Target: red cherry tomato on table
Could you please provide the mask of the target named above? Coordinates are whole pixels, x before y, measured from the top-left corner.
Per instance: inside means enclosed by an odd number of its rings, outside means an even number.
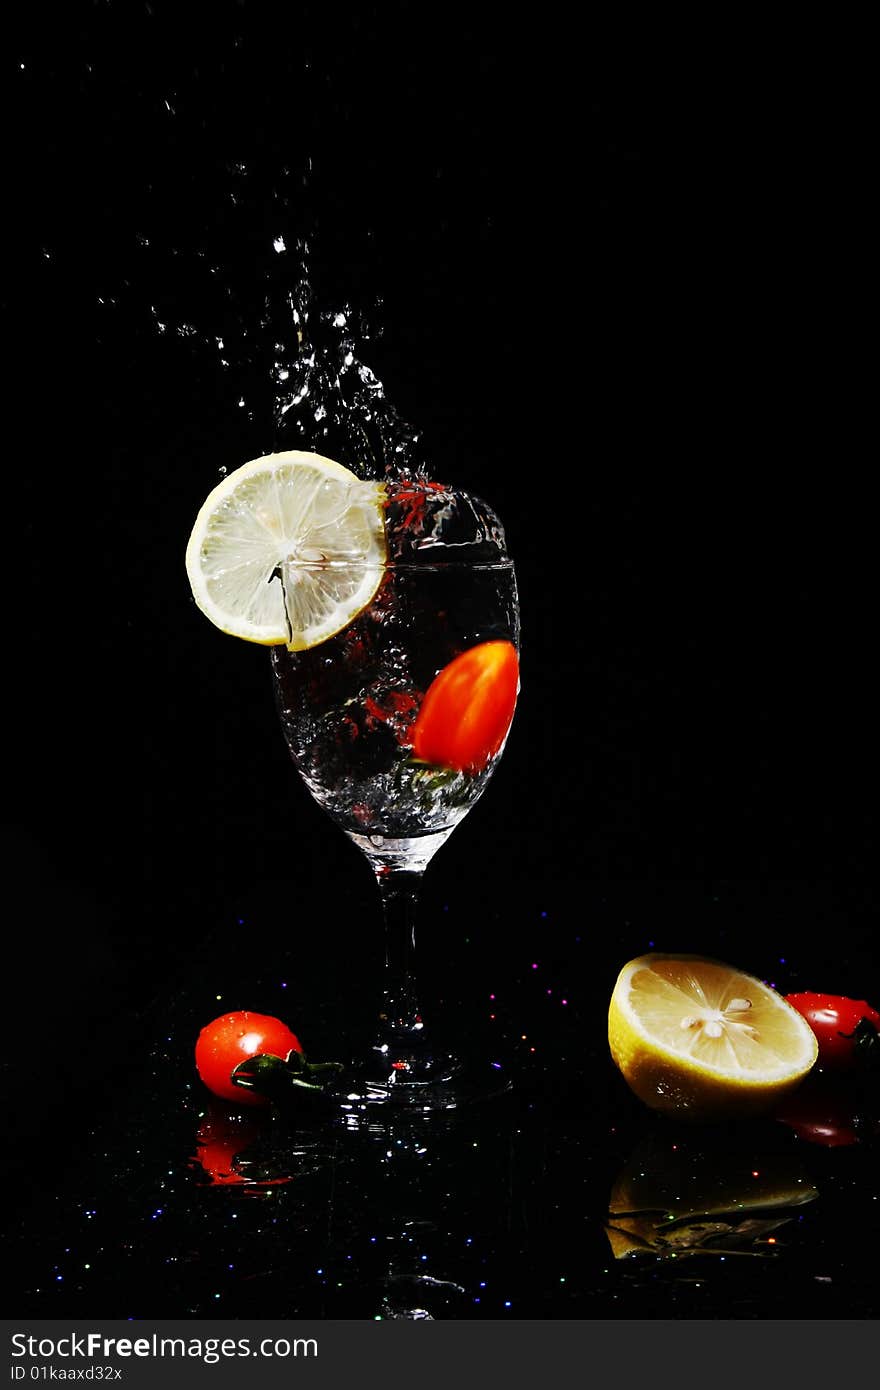
[[[238,1065],[257,1055],[268,1054],[285,1059],[293,1052],[304,1053],[299,1040],[283,1022],[274,1017],[247,1011],[236,1011],[218,1017],[201,1030],[195,1048],[196,1067],[201,1080],[215,1095],[238,1105],[264,1105],[268,1103],[265,1095],[238,1085],[232,1080],[232,1073]]]
[[[878,1056],[880,1029],[880,1013],[863,1000],[854,1000],[847,997],[822,993],[802,992],[788,995],[786,1000],[806,1018],[817,1038],[819,1046],[817,1065],[818,1070],[837,1071],[856,1070],[869,1055]]]
[[[425,695],[413,728],[413,750],[416,758],[434,766],[473,773],[484,769],[504,743],[513,717],[519,688],[519,663],[516,649],[510,641],[496,640],[480,644],[459,654],[436,676]]]

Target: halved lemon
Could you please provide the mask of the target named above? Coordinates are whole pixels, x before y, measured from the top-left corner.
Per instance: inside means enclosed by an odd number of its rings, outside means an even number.
[[[805,1020],[773,987],[725,963],[694,955],[652,953],[633,959],[619,973],[609,1005],[608,1034],[611,1056],[633,1092],[648,1106],[688,1120],[754,1115],[768,1110],[807,1076],[818,1056],[817,1038]]]
[[[372,600],[382,579],[387,553],[384,525],[384,489],[380,482],[361,479],[339,463],[312,452],[286,451],[260,457],[237,468],[211,491],[198,513],[186,550],[186,569],[195,601],[204,614],[223,632],[258,644],[287,646],[294,651],[313,647],[345,628]]]

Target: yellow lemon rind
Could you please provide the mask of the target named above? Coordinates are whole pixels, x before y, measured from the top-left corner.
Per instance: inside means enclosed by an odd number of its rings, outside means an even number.
[[[650,1108],[683,1118],[737,1117],[764,1114],[799,1085],[812,1070],[818,1055],[818,1042],[806,1021],[784,998],[755,977],[724,962],[694,954],[650,953],[631,961],[621,970],[609,1004],[608,1037],[612,1059],[635,1095]],[[801,1062],[757,1072],[739,1074],[680,1053],[651,1037],[634,1011],[627,1006],[628,983],[637,969],[648,968],[656,960],[668,960],[701,962],[731,971],[774,998],[777,1005],[788,1011],[805,1044]]]

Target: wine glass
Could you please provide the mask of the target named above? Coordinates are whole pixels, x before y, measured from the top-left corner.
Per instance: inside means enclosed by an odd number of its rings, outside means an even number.
[[[455,1108],[468,1098],[485,1094],[489,1068],[468,1068],[459,1053],[436,1040],[419,1004],[414,959],[417,908],[423,872],[451,833],[484,792],[505,746],[518,694],[520,626],[516,577],[500,521],[486,504],[462,492],[429,484],[402,483],[388,489],[386,566],[373,600],[340,633],[304,651],[271,648],[274,691],[280,722],[292,759],[311,795],[364,854],[375,876],[384,918],[385,954],[382,999],[373,1045],[343,1078],[339,1095],[351,1103],[415,1106],[424,1111]],[[491,1074],[495,1091],[504,1088],[497,1071]],[[319,574],[320,562],[304,566]]]

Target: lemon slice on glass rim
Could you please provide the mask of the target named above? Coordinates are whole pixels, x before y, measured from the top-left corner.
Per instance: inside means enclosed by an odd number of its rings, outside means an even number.
[[[312,648],[342,630],[371,602],[382,580],[387,554],[384,521],[385,490],[380,482],[362,479],[339,463],[315,453],[295,450],[270,454],[250,461],[229,474],[209,494],[198,513],[186,548],[186,569],[195,602],[204,614],[223,632],[260,645],[287,645],[292,651]]]
[[[707,1119],[756,1115],[766,1111],[802,1081],[816,1063],[818,1040],[806,1020],[772,986],[725,963],[695,955],[654,953],[631,960],[619,973],[609,1005],[608,1038],[612,1058],[633,1092],[648,1106],[680,1118]]]

